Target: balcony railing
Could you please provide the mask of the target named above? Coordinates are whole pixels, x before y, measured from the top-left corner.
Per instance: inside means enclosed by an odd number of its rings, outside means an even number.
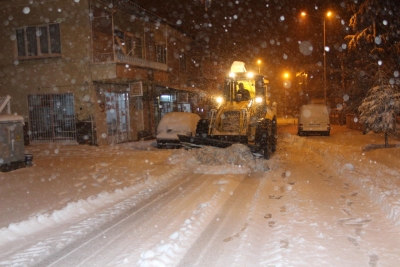
[[[168,70],[167,64],[151,61],[146,60],[144,59],[118,53],[117,54],[111,53],[96,53],[93,57],[93,62],[97,63],[100,62],[114,62],[132,65],[133,66],[148,68],[166,71]],[[115,59],[114,57],[115,54]]]
[[[97,53],[93,55],[93,61],[94,63],[103,62],[114,62],[114,53]]]

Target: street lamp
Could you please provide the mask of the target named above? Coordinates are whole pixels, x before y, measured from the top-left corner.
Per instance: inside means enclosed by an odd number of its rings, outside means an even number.
[[[328,11],[323,18],[323,43],[324,47],[323,48],[324,66],[324,99],[325,105],[327,104],[327,100],[326,91],[327,93],[326,86],[326,18],[328,18],[332,16],[332,12],[330,11]],[[306,12],[301,12],[301,16],[305,17],[306,16],[307,16]],[[314,17],[316,17],[317,16],[312,16]],[[311,16],[313,15],[309,15]],[[320,18],[319,16],[318,18]]]
[[[284,84],[283,82],[284,88],[284,116],[286,117],[287,112],[285,111],[287,111],[286,106],[286,88],[289,88],[291,85],[290,81],[288,80],[290,76],[291,75],[287,72],[286,71],[283,75],[284,79]]]
[[[260,73],[260,67],[262,62],[259,58],[259,60],[257,60],[258,68],[258,73]]]

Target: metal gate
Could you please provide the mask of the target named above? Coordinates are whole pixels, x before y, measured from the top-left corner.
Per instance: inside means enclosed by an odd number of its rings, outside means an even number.
[[[74,104],[74,97],[73,93],[67,93],[65,94],[40,94],[28,95],[29,125],[29,132],[30,142],[50,142],[77,141]]]
[[[128,93],[113,93],[105,92],[107,122],[108,134],[108,140],[110,144],[116,143],[120,143],[126,141],[130,139],[129,130],[129,108]]]

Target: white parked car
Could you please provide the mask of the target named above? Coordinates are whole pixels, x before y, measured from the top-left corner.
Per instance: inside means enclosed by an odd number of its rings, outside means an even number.
[[[181,112],[170,112],[163,116],[157,128],[157,136],[156,134],[157,146],[159,148],[163,148],[180,147],[181,145],[179,140],[178,135],[195,136],[197,124],[200,119],[199,115],[193,113]]]
[[[331,128],[330,123],[329,113],[326,105],[318,104],[310,104],[308,105],[303,105],[300,109],[298,121],[298,136],[309,135],[324,135],[329,136]]]

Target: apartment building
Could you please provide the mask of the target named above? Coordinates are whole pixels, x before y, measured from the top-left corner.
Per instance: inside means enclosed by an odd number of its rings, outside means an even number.
[[[200,111],[198,106],[204,95],[195,83],[199,78],[200,63],[192,59],[194,40],[163,19],[139,6],[133,0],[45,0],[41,1],[19,0],[1,0],[0,5],[0,13],[2,18],[0,30],[0,96],[10,96],[11,111],[24,117],[29,142],[74,142],[98,145],[107,145],[136,140],[142,137],[155,134],[157,124],[165,113],[173,111],[194,112]]]

